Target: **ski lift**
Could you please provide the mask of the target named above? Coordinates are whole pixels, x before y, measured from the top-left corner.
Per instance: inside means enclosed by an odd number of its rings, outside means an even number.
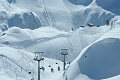
[[[51,68],[51,72],[54,73],[54,69],[52,68]],[[52,66],[53,68],[53,59],[52,61]]]
[[[70,62],[70,61],[66,63],[68,64],[72,63]]]
[[[58,71],[60,71],[60,66],[59,68],[60,61],[58,61]]]
[[[31,72],[28,72],[28,74],[31,74]]]
[[[70,65],[70,63],[71,63],[69,58],[68,57],[67,55],[68,62],[66,63]],[[70,56],[70,55],[69,54],[69,56]]]
[[[49,59],[49,66],[47,67],[51,67],[50,62],[50,57]]]
[[[57,59],[57,54],[56,57],[56,64],[58,64]]]
[[[45,69],[43,66],[42,70],[44,71]]]
[[[57,61],[56,64],[58,64]]]
[[[51,72],[54,73],[54,69],[52,68],[51,67]]]
[[[69,60],[69,65],[71,63]]]
[[[29,62],[29,70],[28,74],[31,74],[30,67],[30,60]]]
[[[45,70],[44,65],[44,59],[43,61],[43,66],[41,63],[42,67],[39,69],[42,69],[44,71]]]
[[[34,80],[34,78],[30,79],[33,80]]]
[[[60,67],[58,65],[58,71],[60,71]]]

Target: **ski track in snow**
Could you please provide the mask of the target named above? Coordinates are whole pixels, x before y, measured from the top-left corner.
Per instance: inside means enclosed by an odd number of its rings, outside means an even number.
[[[108,26],[104,25],[107,18],[108,19],[112,21],[111,19],[115,16],[117,16],[109,11],[108,11],[101,8],[102,4],[101,3],[99,7],[95,1],[99,2],[101,0],[93,0],[93,2],[89,5],[85,7],[85,6],[78,5],[78,7],[72,3],[68,3],[68,1],[63,0],[52,0],[55,2],[44,0],[31,0],[27,3],[23,0],[1,0],[0,3],[1,7],[0,8],[0,14],[1,12],[0,19],[0,35],[2,35],[5,30],[9,29],[10,25],[12,25],[14,21],[15,22],[15,26],[20,26],[18,27],[24,28],[23,26],[24,22],[29,28],[32,28],[33,30],[36,23],[37,27],[41,27],[41,24],[45,26],[47,26],[55,28],[66,31],[70,31],[66,33],[68,34],[62,34],[62,31],[57,35],[50,37],[35,37],[36,35],[29,32],[27,33],[23,33],[27,35],[22,35],[23,40],[18,40],[21,35],[19,35],[19,31],[22,33],[22,29],[15,32],[12,32],[14,33],[10,35],[8,31],[7,37],[13,37],[13,42],[11,38],[10,40],[5,37],[1,38],[1,42],[0,46],[1,50],[0,55],[0,78],[5,76],[10,78],[11,79],[15,80],[17,75],[17,80],[30,80],[33,76],[35,80],[37,80],[37,63],[33,59],[34,54],[27,52],[28,49],[28,51],[33,48],[33,49],[40,46],[38,45],[44,45],[44,43],[49,44],[54,42],[58,44],[56,45],[59,45],[56,49],[63,47],[68,48],[69,50],[69,58],[73,61],[80,53],[84,48],[100,38],[100,37],[106,33],[110,30],[110,26]],[[76,65],[78,64],[72,65],[68,66],[64,74],[64,76],[57,77],[58,74],[63,75],[63,71],[56,71],[53,73],[50,72],[50,68],[46,68],[45,72],[41,70],[41,79],[46,80],[64,80],[62,79],[68,80],[66,79],[73,80],[77,80],[81,79],[86,80],[92,80],[85,76],[85,78],[78,69],[80,64]],[[54,59],[58,59],[53,55],[57,55],[58,54],[53,53],[51,59],[45,58],[45,62],[47,62],[48,63],[44,64],[44,60],[41,64],[41,66],[49,67],[48,66],[48,64],[52,66],[56,70],[58,66],[63,66],[61,61],[59,65],[53,65],[58,60],[54,60]],[[80,25],[88,23],[89,22],[101,24],[100,25],[100,27],[96,27],[87,28],[89,27],[79,28]],[[11,55],[7,53],[4,53],[4,50],[9,49],[4,47],[8,47],[16,50],[18,52],[12,52],[16,55]],[[119,14],[116,19],[114,18],[113,21],[119,21],[116,23],[120,23],[119,19],[120,21]],[[28,20],[24,20],[24,18],[26,14],[29,18]],[[77,66],[76,70],[75,71],[70,67],[75,67]],[[15,21],[10,17],[15,16]],[[47,33],[53,33],[53,34],[48,35],[50,36],[54,34],[51,30],[51,31]],[[45,55],[49,58],[50,54],[49,53]],[[35,21],[40,20],[39,24],[38,26],[37,22]],[[12,22],[8,23],[10,18]],[[74,30],[70,32],[71,29],[72,27]],[[51,47],[50,49],[54,48],[53,46],[49,46]],[[32,74],[28,74],[31,70]],[[98,10],[95,13],[94,10]],[[87,55],[83,55],[83,59],[85,56]],[[57,3],[56,5],[57,1],[59,2],[58,5]],[[2,53],[2,51],[3,47],[4,49]],[[62,58],[58,55],[61,59],[62,61]],[[115,80],[113,79],[115,78],[111,79],[109,80]],[[117,24],[118,27],[120,24]],[[49,52],[51,52],[52,53],[51,49]],[[74,75],[69,75],[69,74],[73,74]],[[60,46],[60,42],[62,42]],[[116,79],[116,80],[120,79],[120,78]],[[14,41],[15,38],[16,41]],[[59,42],[56,42],[58,40]],[[119,0],[114,0],[117,1]],[[71,6],[70,8],[68,7]],[[29,38],[31,39],[26,39]],[[45,45],[44,48],[46,47]]]
[[[34,67],[38,65],[34,63],[36,62],[32,60],[34,59],[32,59],[27,55],[19,50],[18,51],[22,57],[21,58],[18,62],[18,60],[14,60],[14,59],[8,57],[8,56],[1,54],[0,55],[1,58],[5,60],[1,60],[2,63],[5,69],[5,66],[7,70],[7,67],[11,67],[13,70],[13,65],[15,69],[16,67],[17,69],[18,77],[29,79],[31,78],[31,75],[27,73],[29,73],[29,69],[33,70],[36,68]],[[46,71],[42,72],[44,71],[41,71],[41,78],[44,79],[50,78],[51,75],[47,72]],[[15,77],[15,74],[10,74],[12,70],[9,68],[8,69],[10,70],[8,74],[7,72],[3,74],[9,75],[11,78]],[[29,66],[26,64],[23,63],[27,63],[23,61],[27,61],[28,64],[29,62],[33,65]],[[36,78],[37,74],[35,72],[34,74],[34,78],[37,79],[37,76]],[[15,73],[14,71],[13,73]]]

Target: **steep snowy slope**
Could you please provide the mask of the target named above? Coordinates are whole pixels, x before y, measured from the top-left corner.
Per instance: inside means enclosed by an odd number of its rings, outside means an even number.
[[[119,59],[120,55],[119,53],[120,51],[120,40],[116,38],[107,38],[103,40],[96,43],[89,48],[85,52],[82,58],[78,61],[79,67],[80,65],[80,70],[82,74],[86,74],[87,75],[92,79],[98,80],[112,77],[120,74],[119,70],[120,68],[119,69],[120,63],[119,65],[120,57]],[[84,56],[87,56],[86,59]]]
[[[101,7],[106,10],[110,11],[118,15],[120,15],[119,7],[120,5],[120,1],[118,0],[88,0],[90,1],[86,0],[67,0],[76,5],[80,5],[87,6],[91,4],[93,2],[91,1],[96,1],[97,5]]]
[[[76,76],[72,77],[75,79],[68,79],[71,80],[79,80],[79,78],[82,74],[86,75],[90,78],[96,80],[102,80],[100,79],[109,80],[119,80],[119,76],[120,72],[119,71],[120,67],[119,69],[120,63],[119,65],[120,58],[119,60],[120,54],[119,55],[120,49],[120,42],[119,38],[120,40],[119,32],[120,28],[116,28],[116,29],[110,31],[105,34],[98,40],[90,45],[84,49],[83,50],[78,57],[71,65],[67,72],[67,76],[75,74]],[[71,67],[72,69],[74,66],[75,65],[80,67],[75,67],[78,70],[80,69],[79,73],[78,71],[71,73],[68,72],[72,71]],[[83,79],[86,80],[90,80],[88,79]],[[117,77],[114,77],[115,76]]]
[[[53,0],[49,1],[45,0],[31,0],[26,3],[26,1],[24,0],[1,0],[0,6],[1,6],[0,10],[1,14],[1,20],[0,26],[1,24],[2,31],[6,30],[10,27],[17,26],[21,28],[26,28],[35,29],[40,27],[49,26],[56,28],[60,30],[70,31],[73,27],[73,29],[77,29],[81,26],[83,25],[87,25],[87,23],[91,23],[95,25],[96,26],[104,25],[106,22],[106,20],[110,20],[116,15],[108,11],[104,10],[105,8],[102,9],[101,6],[102,6],[97,0],[89,1],[80,1],[81,4],[80,5],[76,5],[72,4],[67,0]],[[100,4],[100,6],[96,5],[99,4]],[[83,6],[86,5],[88,6]],[[88,4],[90,5],[87,5]]]
[[[89,23],[91,23],[95,25],[95,26],[99,26],[104,25],[106,24],[106,20],[110,20],[109,21],[114,17],[115,17],[115,14],[112,13],[103,9],[103,8],[100,7],[102,6],[98,6],[96,2],[96,0],[91,1],[91,0],[88,1],[88,3],[90,1],[90,4],[87,6],[81,5],[83,4],[79,5],[75,5],[71,3],[66,0],[63,0],[63,1],[69,9],[72,15],[73,24],[75,29],[79,28],[81,26],[85,26]],[[80,2],[84,1],[83,2],[85,4],[84,2],[86,1],[87,2],[87,0],[86,0],[82,1],[84,0],[80,1],[82,0],[79,0]],[[77,0],[75,1],[73,0],[73,2],[76,2]]]
[[[0,79],[5,80],[9,79],[14,80],[16,77],[20,80],[29,80],[33,77],[37,80],[37,63],[33,60],[34,56],[33,53],[37,51],[44,52],[43,57],[44,55],[45,59],[40,65],[45,67],[45,71],[41,71],[41,78],[44,80],[62,80],[66,79],[71,80],[78,80],[83,79],[81,80],[102,79],[106,79],[110,78],[114,80],[115,79],[110,77],[119,75],[119,64],[117,61],[119,60],[119,54],[116,52],[119,52],[119,32],[120,20],[119,16],[116,16],[117,12],[113,11],[112,8],[107,8],[110,6],[105,7],[100,3],[102,2],[106,3],[106,1],[92,0],[87,1],[87,0],[60,0],[28,0],[30,1],[24,0],[0,0]],[[69,53],[66,57],[66,62],[73,61],[79,54],[79,57],[67,68],[63,77],[63,68],[62,70],[63,65],[61,61],[63,61],[63,57],[61,54],[61,48],[67,48]],[[117,30],[110,31],[110,33],[106,33],[111,29],[109,24],[109,26],[105,25],[107,20],[111,21],[109,22],[115,21],[115,26],[117,26]],[[87,27],[87,23],[91,23],[95,25],[94,27]],[[95,40],[99,39],[99,42],[92,44]],[[108,5],[112,5],[112,0],[110,0]],[[54,73],[51,73],[51,68],[54,68]],[[107,61],[105,56],[105,55],[109,55]],[[60,66],[60,71],[57,70],[58,66]],[[100,48],[103,50],[101,54]],[[30,70],[32,74],[28,74]],[[79,27],[84,25],[84,28]],[[109,52],[113,52],[116,56],[111,53]],[[106,62],[102,61],[106,59]],[[60,64],[56,64],[57,61]],[[114,62],[113,66],[111,62]],[[96,65],[90,65],[94,63]],[[115,0],[115,4],[116,2],[118,0]],[[117,10],[118,7],[114,9]],[[105,35],[101,37],[104,33]],[[53,67],[48,67],[50,65]],[[119,76],[117,79],[119,80]],[[86,48],[84,47],[89,46]]]
[[[0,21],[1,21],[0,25],[1,23],[1,28],[3,28],[3,31],[8,29],[10,27],[17,26],[21,28],[27,28],[34,29],[40,27],[41,24],[38,17],[35,13],[30,11],[30,10],[23,8],[25,9],[20,9],[19,7],[15,7],[11,2],[11,4],[9,3],[5,0],[1,0],[0,4],[1,8],[0,6],[0,11],[1,15],[0,16],[1,20]]]
[[[49,0],[51,1],[45,0],[41,0],[44,2],[42,2],[44,6],[46,9],[46,11],[47,9],[49,13],[48,14],[49,18],[50,17],[52,24],[53,27],[57,27],[55,28],[62,30],[60,29],[64,30],[68,30],[66,31],[71,30],[72,27],[73,29],[73,25],[72,16],[69,10],[65,5],[62,0]]]
[[[4,50],[7,49],[7,53],[3,55],[13,59],[13,60],[12,64],[11,61],[7,59],[7,61],[8,63],[5,62],[7,65],[10,62],[11,67],[15,68],[15,66],[11,66],[14,65],[14,61],[16,61],[17,65],[16,67],[23,66],[21,67],[28,72],[29,72],[29,68],[29,64],[23,65],[24,62],[27,63],[29,63],[30,60],[31,62],[31,66],[34,65],[33,68],[38,69],[34,67],[38,64],[34,64],[33,59],[34,55],[32,54],[37,51],[43,51],[44,53],[44,55],[42,56],[46,57],[56,59],[63,60],[63,56],[60,54],[62,48],[66,48],[70,49],[68,51],[69,55],[68,55],[66,60],[68,63],[69,59],[71,61],[75,59],[81,50],[92,42],[96,40],[103,34],[107,31],[108,31],[110,27],[106,26],[106,29],[104,25],[104,29],[103,27],[87,28],[81,28],[76,31],[72,32],[69,32],[59,31],[51,27],[45,27],[33,30],[25,29],[24,30],[17,27],[13,27],[9,29],[3,33],[1,34],[4,35],[0,37],[0,42],[1,46],[0,48],[1,50],[1,54],[5,53]],[[46,59],[44,63],[45,69],[46,67],[45,72],[41,73],[42,74],[41,78],[46,80],[48,75],[49,75],[48,79],[54,75],[56,75],[60,73],[57,69],[56,69],[58,65],[55,64],[56,60],[53,60],[51,59],[50,64],[54,66],[55,72],[54,74],[52,73],[50,73],[50,68],[48,67],[49,63],[49,59]],[[25,72],[21,72],[21,74],[22,76],[17,77],[20,79],[21,77],[21,79],[25,78],[26,79],[30,79],[26,77],[28,77],[30,75]],[[33,71],[35,70],[30,69],[32,71],[36,73],[34,76],[35,79],[37,77],[37,70]],[[11,76],[9,76],[9,72],[8,74],[4,74],[4,76],[8,75],[8,77],[13,78],[14,78],[15,75]],[[22,53],[22,56],[27,56],[25,57],[23,57],[23,62],[20,58],[15,58],[21,56]],[[28,54],[26,54],[30,52],[33,52],[29,54],[31,54],[31,58],[28,58],[26,57],[30,55]],[[17,55],[19,53],[17,53],[13,51],[11,49],[12,48],[14,51],[13,47],[14,49],[15,47],[15,51],[17,51],[21,54]],[[9,69],[11,73],[11,68],[7,69],[6,67],[4,72],[8,71]],[[87,78],[85,75],[81,75],[82,79]],[[10,51],[10,54],[14,53],[14,55],[16,55],[16,57],[11,55],[8,55],[9,53]],[[61,72],[62,70],[62,63],[59,63],[60,68],[61,66]],[[2,47],[3,46],[7,46],[12,47],[10,48]],[[74,67],[79,65],[77,65],[75,63]],[[76,74],[72,77],[74,78],[76,75]],[[68,74],[70,78],[71,79],[70,75]],[[25,61],[24,60],[27,60],[28,62]],[[26,75],[25,77],[24,75],[25,73]],[[3,61],[0,62],[3,63]],[[28,52],[25,51],[30,51]],[[78,70],[74,71],[75,72]],[[4,73],[0,73],[2,74]],[[21,51],[22,50],[24,51]],[[52,63],[53,62],[55,63]],[[73,71],[72,72],[73,74]],[[14,75],[14,72],[13,73]],[[79,72],[78,73],[79,75]],[[31,79],[31,76],[30,77]]]
[[[57,0],[57,2],[53,0],[53,1],[49,2],[51,1],[33,0],[31,0],[26,3],[26,1],[24,0],[7,0],[9,1],[5,0],[2,0],[0,4],[1,8],[0,9],[2,14],[1,15],[1,19],[2,17],[1,21],[2,23],[0,24],[6,24],[4,31],[5,30],[9,29],[8,28],[9,27],[17,26],[21,28],[26,28],[35,29],[40,27],[41,26],[51,26],[56,28],[60,30],[65,30],[67,31],[72,29],[70,28],[74,27],[72,25],[72,19],[71,14],[70,12],[61,0]],[[3,22],[3,19],[5,19],[5,22]],[[60,5],[56,4],[59,3]],[[57,3],[53,3],[54,2],[55,2]],[[0,26],[3,27],[5,26]],[[68,26],[70,27],[65,27]],[[52,5],[54,4],[54,6]],[[7,26],[8,26],[7,28],[6,27]],[[6,6],[3,6],[4,5]]]

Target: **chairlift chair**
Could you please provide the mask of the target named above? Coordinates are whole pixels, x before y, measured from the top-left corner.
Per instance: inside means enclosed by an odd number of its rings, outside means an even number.
[[[47,66],[50,67],[51,67],[51,65]]]
[[[68,61],[67,64],[69,64]]]
[[[51,67],[51,72],[54,73],[54,69],[52,68]]]
[[[30,79],[33,80],[34,80],[34,78]]]
[[[69,60],[69,65],[71,63]]]
[[[28,74],[31,74],[31,72],[28,72]]]
[[[70,62],[70,61],[66,63],[68,64],[72,63]]]
[[[45,68],[43,66],[39,69],[42,69],[44,72]]]
[[[60,71],[60,67],[58,65],[58,71]]]
[[[47,67],[51,67],[50,62],[50,57],[49,59],[49,66]]]
[[[45,69],[42,65],[42,69],[44,72]]]
[[[56,57],[56,64],[58,64],[57,58],[57,54]]]

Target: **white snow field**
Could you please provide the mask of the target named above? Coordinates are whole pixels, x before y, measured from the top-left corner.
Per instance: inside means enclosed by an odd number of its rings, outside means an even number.
[[[38,63],[34,60],[35,56],[34,52],[44,52],[43,54],[44,60],[40,64],[41,69],[40,70],[40,76],[41,80],[120,80],[120,53],[119,55],[120,49],[120,10],[119,12],[120,0],[0,0],[0,80],[38,80]],[[61,49],[68,49],[68,55],[66,55],[66,66],[64,71],[63,69],[63,57]],[[110,24],[106,24],[106,20],[108,20]],[[89,28],[89,24],[95,25]],[[46,68],[44,71],[42,67]],[[51,72],[52,67],[54,71]],[[57,68],[60,67],[60,70]],[[71,64],[68,63],[71,62]]]

